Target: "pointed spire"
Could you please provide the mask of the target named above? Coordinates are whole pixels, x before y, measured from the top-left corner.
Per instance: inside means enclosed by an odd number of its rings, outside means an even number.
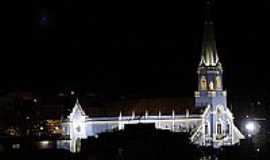
[[[77,96],[75,104],[80,104],[79,101],[78,97]]]
[[[86,115],[81,106],[79,102],[79,100],[77,96],[76,101],[72,112],[74,113],[78,112],[76,113],[79,113],[84,116]]]
[[[217,53],[215,37],[214,31],[214,27],[213,22],[211,18],[211,7],[213,4],[210,0],[206,0],[206,11],[205,15],[204,32],[202,46],[202,53],[201,57],[200,66],[202,65],[209,66],[215,66],[218,64],[219,60]]]

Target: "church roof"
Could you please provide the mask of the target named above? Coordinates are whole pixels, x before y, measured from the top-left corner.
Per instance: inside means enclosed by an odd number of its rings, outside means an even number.
[[[214,26],[213,22],[211,18],[211,5],[213,4],[208,1],[206,4],[206,11],[204,27],[204,32],[202,46],[202,52],[201,57],[200,66],[204,65],[205,66],[215,66],[218,64],[219,60],[218,54],[217,53],[215,37],[214,30]]]
[[[146,99],[142,99],[128,100],[117,102],[112,103],[102,107],[95,107],[87,106],[87,104],[82,104],[83,108],[86,112],[86,114],[90,117],[98,117],[115,116],[119,116],[120,111],[124,117],[132,114],[133,110],[134,111],[136,115],[144,115],[146,111],[147,111],[149,115],[158,115],[159,111],[160,111],[162,115],[171,115],[173,111],[174,111],[176,115],[182,114],[186,114],[187,110],[190,114],[201,114],[202,112],[201,108],[194,107],[194,103],[193,98],[150,98]]]

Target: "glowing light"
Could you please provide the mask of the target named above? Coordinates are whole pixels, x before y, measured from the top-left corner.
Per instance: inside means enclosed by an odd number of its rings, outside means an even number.
[[[15,149],[19,149],[20,148],[20,144],[12,144],[12,148]]]
[[[47,22],[48,18],[47,16],[43,16],[42,18],[41,16],[41,21],[43,22]]]
[[[46,15],[42,15],[39,19],[39,24],[43,27],[47,27],[49,23],[49,17]]]
[[[248,132],[254,132],[256,127],[255,128],[255,124],[253,122],[249,122],[245,125],[245,129],[246,128]]]
[[[40,141],[41,145],[48,145],[49,143],[49,141],[41,141],[41,143]]]
[[[256,151],[259,152],[260,152],[260,148],[257,148]]]
[[[72,95],[76,94],[74,93],[76,92],[72,90],[70,93]]]
[[[63,96],[65,96],[65,94],[61,92],[58,94],[58,95],[62,97]]]
[[[40,130],[44,130],[43,125],[42,127],[41,125]]]

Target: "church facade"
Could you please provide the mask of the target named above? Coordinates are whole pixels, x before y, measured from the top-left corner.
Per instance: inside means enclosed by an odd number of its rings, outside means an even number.
[[[244,139],[243,135],[235,125],[233,120],[234,118],[232,113],[227,105],[227,92],[223,88],[222,78],[223,71],[222,66],[217,53],[213,23],[210,18],[210,16],[206,16],[204,27],[204,34],[202,48],[201,59],[199,63],[197,72],[198,76],[198,90],[194,93],[195,101],[194,109],[198,111],[191,114],[188,109],[183,113],[176,113],[173,109],[170,115],[162,115],[161,111],[154,115],[150,115],[147,110],[143,116],[137,116],[133,110],[130,116],[123,115],[120,110],[118,116],[92,117],[87,116],[80,104],[78,100],[77,100],[73,109],[67,119],[63,121],[62,126],[64,131],[64,135],[70,137],[70,150],[74,152],[80,151],[79,150],[78,146],[80,139],[84,139],[90,136],[96,136],[101,133],[117,130],[123,130],[127,124],[150,123],[154,124],[157,129],[169,130],[173,132],[187,132],[191,133],[190,141],[201,146],[211,146],[217,148],[223,146],[227,146],[234,145],[240,142],[240,139]]]

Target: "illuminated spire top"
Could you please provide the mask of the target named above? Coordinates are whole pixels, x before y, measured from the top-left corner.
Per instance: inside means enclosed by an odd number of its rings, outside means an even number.
[[[77,98],[74,106],[71,115],[70,113],[71,117],[77,117],[75,118],[82,116],[86,116],[86,115],[81,106],[79,102],[78,98]]]
[[[215,66],[218,64],[219,60],[217,53],[215,37],[214,32],[214,27],[213,23],[211,19],[211,10],[212,2],[211,2],[208,0],[206,2],[206,11],[204,27],[204,31],[202,47],[202,53],[201,57],[200,66],[204,65],[205,66]]]

